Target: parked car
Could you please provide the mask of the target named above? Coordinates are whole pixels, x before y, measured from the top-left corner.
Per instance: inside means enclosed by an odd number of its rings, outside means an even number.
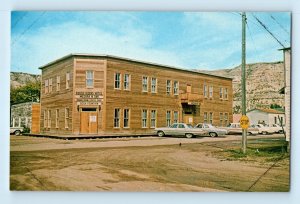
[[[22,127],[10,127],[10,134],[13,134],[19,136],[17,135],[21,135],[21,134],[24,130],[24,128]]]
[[[273,125],[269,125],[270,130],[271,129],[276,133],[283,133],[284,130],[285,132],[285,128],[284,126],[282,130],[282,127],[280,125],[276,124],[271,124]]]
[[[207,132],[208,135],[212,137],[216,137],[220,136],[225,135],[227,134],[227,130],[223,129],[217,128],[214,126],[210,124],[202,123],[200,123],[196,125],[195,128],[198,128],[203,130]]]
[[[267,134],[271,134],[275,133],[275,130],[274,129],[269,127],[269,126],[261,124],[257,124],[255,125],[251,125],[252,128],[257,128],[259,132],[259,134],[265,134],[263,135]]]
[[[195,136],[202,136],[206,134],[206,131],[196,128],[195,129],[192,125],[183,123],[175,123],[168,127],[155,128],[155,132],[156,131],[158,136],[161,137],[166,136],[164,135],[177,136],[184,136],[188,138],[191,138]]]
[[[228,134],[242,134],[242,129],[240,125],[240,123],[231,123],[226,127],[223,128],[226,130],[227,130]],[[256,128],[250,127],[247,129],[248,133],[248,134],[255,135],[259,133],[259,130]]]

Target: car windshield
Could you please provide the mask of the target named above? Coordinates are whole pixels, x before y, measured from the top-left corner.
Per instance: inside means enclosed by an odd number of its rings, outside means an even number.
[[[190,124],[187,124],[188,129],[189,128],[193,128],[194,127]]]

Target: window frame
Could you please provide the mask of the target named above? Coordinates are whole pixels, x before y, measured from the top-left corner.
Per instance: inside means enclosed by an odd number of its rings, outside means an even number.
[[[130,91],[131,87],[130,86],[131,79],[131,75],[127,73],[124,74],[123,88],[124,90],[129,91]],[[127,77],[128,80],[126,80],[126,76],[128,76],[128,79]]]
[[[219,91],[220,97],[220,99],[224,99],[223,92],[223,87],[220,87],[220,93]]]
[[[147,76],[142,76],[142,92],[146,93],[147,91],[148,93],[148,85],[149,77]]]
[[[60,75],[56,76],[56,91],[60,91],[60,76],[58,76]]]
[[[70,113],[70,109],[66,107],[65,110],[65,129],[68,129],[69,127],[69,121]]]
[[[205,84],[203,86],[203,92],[204,98],[208,98],[208,86],[209,85]]]
[[[171,124],[172,119],[171,112],[170,110],[166,110],[166,126],[169,127],[173,124]],[[168,116],[169,114],[169,118]]]
[[[203,123],[208,123],[208,112],[204,112],[203,119]]]
[[[157,78],[155,77],[151,77],[151,93],[157,93]],[[156,83],[153,83],[153,79],[154,81]],[[154,87],[154,91],[153,89]]]
[[[156,109],[152,109],[150,112],[150,128],[156,128],[157,124],[157,110]],[[154,117],[153,117],[152,113],[153,114],[154,111]],[[154,126],[153,124],[154,121]]]
[[[210,99],[213,98],[213,86],[211,84],[209,87],[209,97]]]
[[[115,108],[114,111],[114,118],[113,123],[114,121],[113,126],[115,128],[120,128],[120,124],[121,116],[120,118],[121,114],[121,109],[119,108]],[[118,113],[117,117],[116,118],[116,113]],[[115,111],[119,110],[118,111],[118,112]],[[117,123],[118,126],[116,126]]]
[[[49,80],[47,78],[45,81],[45,93],[46,95],[49,91]]]
[[[56,109],[56,113],[55,126],[57,128],[59,128],[59,109]]]
[[[130,109],[128,108],[124,108],[123,111],[123,128],[130,128]],[[125,116],[125,111],[128,111],[127,116],[126,118]],[[127,126],[125,126],[125,120],[127,120]]]
[[[114,72],[114,89],[117,90],[121,90],[121,77],[122,77],[120,72],[116,72],[115,74]],[[117,79],[117,77],[118,75],[119,77],[118,78],[120,79]],[[118,83],[118,87],[116,86]]]
[[[148,110],[146,109],[142,109],[142,118],[141,116],[142,122],[142,128],[148,128]],[[146,116],[143,114],[146,113]]]
[[[178,123],[179,122],[179,111],[173,111],[173,123]],[[176,114],[175,113],[176,113]],[[177,116],[176,115],[177,115]],[[176,116],[176,117],[175,116]]]
[[[67,72],[66,75],[66,89],[70,89],[70,72]]]
[[[94,88],[94,71],[92,70],[86,70],[86,80],[85,78],[86,82],[86,88]],[[87,84],[90,82],[91,82],[91,85]],[[90,73],[91,73],[91,75],[87,74]],[[89,78],[90,77],[92,78]]]
[[[172,93],[172,80],[166,80],[166,93],[167,95],[171,95]]]
[[[173,86],[173,94],[175,95],[179,95],[179,81],[174,81]]]

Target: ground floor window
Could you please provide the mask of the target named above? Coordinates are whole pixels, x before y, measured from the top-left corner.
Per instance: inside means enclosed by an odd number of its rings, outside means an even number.
[[[51,110],[48,110],[48,128],[51,128]]]
[[[129,109],[124,109],[124,128],[128,128],[129,126]]]
[[[220,113],[220,126],[223,126],[223,113]]]
[[[156,126],[156,110],[151,110],[151,128],[155,128]]]
[[[56,117],[55,124],[57,125],[55,125],[57,129],[59,126],[59,109],[56,109]]]
[[[47,112],[48,111],[44,110],[44,128],[48,127],[47,126]]]
[[[69,119],[69,108],[65,108],[65,128],[69,128],[69,123],[68,125]]]
[[[213,114],[214,113],[210,112],[209,120],[210,124],[213,124]]]
[[[173,119],[174,123],[178,123],[178,111],[174,111],[174,121]]]
[[[166,114],[166,123],[167,127],[170,127],[171,125],[171,111],[167,111]]]
[[[148,110],[144,109],[142,111],[142,128],[146,128],[147,126],[147,111]]]
[[[224,125],[227,126],[228,124],[228,113],[224,113]]]
[[[120,109],[118,108],[114,110],[114,128],[119,128],[120,126]]]
[[[208,119],[207,116],[208,116],[206,111],[205,113],[204,111],[204,123],[207,123]]]

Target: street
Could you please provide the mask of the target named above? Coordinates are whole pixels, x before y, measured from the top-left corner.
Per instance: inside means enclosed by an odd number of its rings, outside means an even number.
[[[281,148],[284,143],[283,135],[253,136],[248,136],[248,152],[246,156],[239,153],[241,136],[236,135],[215,138],[203,137],[190,139],[182,138],[162,137],[99,139],[75,140],[61,140],[45,138],[39,138],[24,136],[11,136],[11,167],[10,186],[11,190],[80,191],[198,191],[203,192],[214,191],[278,191],[282,192],[289,191],[289,153],[283,153]]]

